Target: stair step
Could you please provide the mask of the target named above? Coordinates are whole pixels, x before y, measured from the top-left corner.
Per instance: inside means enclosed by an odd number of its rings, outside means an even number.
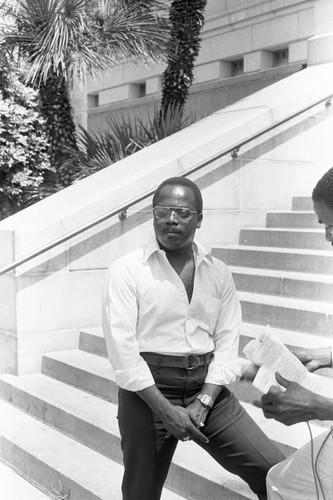
[[[289,249],[281,248],[277,249],[268,247],[249,246],[229,245],[231,246],[212,248],[212,254],[230,266],[235,266],[255,268],[280,270],[281,272],[288,271],[320,274],[333,275],[333,252],[329,251],[294,249]]]
[[[326,347],[331,345],[331,339],[321,335],[312,335],[303,331],[294,331],[271,327],[265,325],[243,322],[241,326],[241,338],[240,336],[241,351],[249,341],[259,336],[265,332],[269,332],[276,337],[287,346],[293,346],[309,348]]]
[[[84,329],[80,331],[79,342],[79,349],[94,354],[105,357],[107,356],[106,346],[103,332],[101,326],[96,327],[89,327]]]
[[[80,350],[66,350],[47,354],[43,356],[42,363],[42,373],[63,382],[93,394],[108,401],[115,403],[117,401],[117,397],[114,374],[113,374],[109,360]]]
[[[292,210],[299,211],[304,211],[306,210],[313,211],[313,205],[312,198],[308,196],[294,196],[292,200]]]
[[[0,484],[1,498],[4,500],[50,500],[50,497],[40,490],[34,485],[30,482],[25,479],[11,468],[5,464],[0,462]]]
[[[271,228],[319,228],[318,218],[314,212],[304,211],[295,211],[289,212],[277,211],[272,212],[268,212],[266,220],[266,227]]]
[[[322,346],[325,347],[331,344],[331,339],[316,332],[315,336],[304,331],[293,331],[286,329],[281,329],[270,326],[268,330],[285,344],[289,346],[293,346],[313,348]],[[244,356],[242,354],[243,349],[248,342],[262,333],[267,330],[267,325],[256,324],[243,321],[240,332],[240,356]],[[79,335],[84,335],[85,341],[84,343],[86,352],[94,354],[95,348],[94,350],[95,343],[104,343],[104,349],[102,354],[99,349],[99,355],[106,357],[106,352],[105,341],[103,336],[102,327],[91,329],[86,329]],[[80,355],[82,362],[85,362],[81,353]],[[108,360],[104,365],[108,367]],[[82,363],[81,368],[84,369],[84,365]]]
[[[238,294],[241,302],[243,318],[245,322],[268,325],[282,329],[300,331],[306,331],[313,334],[317,333],[329,336],[333,334],[333,309],[332,304],[328,303],[267,295],[244,292],[239,292]]]
[[[306,332],[299,331],[294,331],[269,327],[269,331],[286,345],[289,346],[305,347],[309,348],[324,347],[331,345],[331,339],[326,336],[321,335],[317,333],[313,335]],[[243,350],[249,341],[255,338],[267,330],[267,325],[263,325],[243,322],[241,326],[240,334],[239,353],[240,357],[244,357]],[[106,349],[102,329],[101,327],[96,327],[92,329],[88,328],[81,332],[85,339],[84,345],[87,352],[95,353],[95,343],[104,343],[104,348],[103,355],[98,348],[99,355],[106,356]],[[252,402],[260,397],[259,392],[250,384],[236,382],[229,387],[242,402]],[[320,369],[317,373],[323,376],[333,377],[331,369]],[[287,444],[283,444],[282,448],[287,454]],[[320,421],[318,424],[321,425]]]
[[[333,276],[319,275],[308,273],[300,273],[289,271],[283,272],[276,270],[234,266],[230,266],[233,275],[237,290],[242,291],[302,299],[328,302],[333,300]]]
[[[121,454],[117,421],[116,417],[117,409],[116,405],[77,388],[41,374],[31,374],[23,376],[5,375],[0,376],[0,397],[26,412],[48,424],[80,442],[117,462],[121,463]]]
[[[331,339],[325,335],[321,335],[317,332],[313,334],[303,331],[294,331],[286,329],[281,329],[270,326],[269,331],[278,338],[286,345],[292,347],[296,346],[301,347],[313,348],[318,347],[326,347],[331,345]],[[244,357],[243,350],[247,343],[251,340],[267,330],[267,325],[260,324],[248,323],[243,321],[240,332],[239,353],[239,357]],[[85,339],[84,345],[87,352],[94,353],[94,349],[95,343],[104,343],[104,349],[103,353],[98,349],[98,355],[106,356],[106,349],[102,329],[101,327],[96,327],[92,329],[88,328],[81,332]],[[247,402],[253,400],[252,394],[257,394],[255,389],[252,386],[248,388],[248,393],[242,388],[241,392],[237,388],[237,383],[231,388],[240,399]],[[332,377],[332,371],[329,369],[320,369],[317,373],[325,376]],[[80,353],[81,363],[84,363],[84,359]],[[85,366],[81,364],[81,370]],[[59,369],[62,369],[60,364]],[[110,391],[114,390],[111,387]]]
[[[121,500],[121,480],[123,467],[100,454],[77,442],[67,436],[8,404],[0,400],[0,416],[2,455],[4,460],[13,467],[20,471],[26,477],[39,484],[51,494],[60,498],[74,500]],[[180,496],[165,489],[162,496],[163,500],[182,500]]]
[[[2,433],[2,450],[4,459],[10,464],[20,470],[26,476],[37,482],[50,491],[53,486],[73,500],[121,500],[120,486],[123,469],[121,465],[113,461],[10,405],[0,401],[0,409]],[[193,442],[185,443],[179,442],[166,484],[172,486],[173,492],[165,488],[161,500],[180,500],[184,497],[198,500],[207,497],[213,500],[218,500],[222,497],[232,500],[256,499],[245,483],[236,476],[223,469],[203,450]]]
[[[0,377],[0,390],[1,396],[26,413],[30,414],[65,433],[60,441],[67,443],[72,436],[76,441],[63,447],[63,454],[67,457],[66,446],[76,450],[79,443],[84,453],[87,446],[102,454],[107,458],[119,463],[121,458],[118,427],[116,422],[116,406],[91,395],[39,374],[21,376],[5,375]],[[223,470],[202,450],[193,443],[189,455],[188,450],[189,443],[179,443],[167,484],[180,494],[195,499],[201,499],[203,485],[211,494],[208,498],[217,499],[224,493],[219,485],[220,481],[228,491],[248,493],[248,487],[237,478]],[[290,453],[295,449],[303,445],[308,439],[307,427],[303,424],[287,427],[273,420],[265,419],[261,410],[249,404],[243,403],[243,406],[268,436],[282,445],[284,451]],[[56,434],[48,432],[48,428],[40,427],[39,435],[35,432],[30,444],[35,440],[35,448],[52,448]],[[315,435],[323,431],[322,427],[314,424],[313,431]],[[32,452],[20,444],[18,448],[23,448],[25,457]],[[7,456],[5,458],[15,466],[21,465]],[[0,424],[6,416],[6,411],[1,413]],[[5,429],[12,420],[5,419]],[[39,480],[35,476],[27,474],[32,480]],[[13,422],[13,430],[17,425],[16,416]],[[43,445],[37,441],[43,436]],[[0,413],[4,403],[0,401]],[[17,450],[12,453],[16,460]],[[40,459],[38,451],[34,457]],[[68,477],[64,484],[67,489]],[[12,440],[4,432],[6,439]],[[75,456],[73,451],[68,458]],[[26,428],[30,429],[28,419]],[[22,473],[28,474],[25,468]],[[235,496],[230,498],[244,498]],[[46,488],[46,483],[41,483]],[[44,466],[50,466],[48,462]],[[46,452],[51,455],[51,451]]]
[[[75,396],[75,391],[80,392],[73,387],[69,392],[69,396],[64,401],[63,391],[68,390],[57,380],[53,382],[55,388],[53,396],[47,394],[48,388],[47,381],[48,377],[43,377],[45,388],[38,390],[42,392],[41,399],[47,399],[54,406],[61,408],[68,413],[73,412],[72,408],[84,415],[81,409],[82,404],[79,402],[80,396]],[[270,437],[279,435],[279,431],[284,430],[280,434],[278,441],[284,445],[294,448],[300,446],[299,441],[299,435],[294,442],[292,437],[285,433],[285,427],[277,422],[261,418],[261,409],[245,405],[250,414],[256,419],[260,419],[261,427]],[[85,352],[85,357],[82,357],[80,352],[73,350],[70,357],[72,361],[72,370],[73,374],[71,378],[74,383],[77,379],[75,372],[78,365],[82,371],[84,364],[84,359],[88,360],[86,370],[88,376],[94,377],[96,371],[100,374],[103,370],[108,360],[101,357],[97,357],[98,362],[89,363],[89,356],[94,356]],[[24,391],[28,391],[29,387],[33,385],[33,376],[17,377],[10,375],[0,377],[0,394],[4,394],[5,399],[13,398],[10,387],[6,388],[4,385],[14,386]],[[87,401],[91,398],[89,405],[93,408],[99,408],[98,403],[94,402],[97,398],[88,394],[83,401]],[[64,351],[55,353],[58,361],[62,356],[67,364],[69,360],[68,352]],[[85,411],[90,419],[90,425],[94,422],[94,415],[98,410],[93,409]],[[115,418],[115,406],[104,401],[100,406],[102,409],[110,406]],[[254,338],[256,333],[249,328],[246,330],[249,337]],[[118,433],[110,423],[107,423],[114,433]],[[38,413],[47,414],[46,410],[41,410],[37,408]],[[115,385],[115,380],[111,381],[108,376],[108,383]],[[82,420],[87,420],[87,416],[82,416]],[[108,411],[111,415],[111,410],[102,410],[104,412]],[[59,365],[59,373],[61,373],[61,365]],[[58,375],[54,370],[53,376]],[[59,390],[55,389],[59,383]],[[35,388],[32,388],[33,391],[39,391]],[[97,370],[97,364],[101,365]],[[26,381],[19,382],[20,379]],[[5,381],[1,385],[1,380]],[[58,396],[60,400],[57,404]],[[92,438],[92,442],[97,441]],[[18,397],[18,405],[20,400]]]
[[[327,250],[328,244],[324,236],[324,231],[322,228],[314,229],[308,229],[300,228],[296,229],[284,228],[248,228],[240,230],[239,245],[271,247],[280,248],[294,248],[320,250]]]

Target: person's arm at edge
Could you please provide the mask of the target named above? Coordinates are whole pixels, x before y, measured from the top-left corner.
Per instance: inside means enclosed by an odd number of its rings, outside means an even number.
[[[277,388],[272,387],[268,393],[262,396],[260,401],[256,401],[255,404],[263,409],[264,414],[266,418],[272,418],[286,425],[292,425],[296,423],[309,421],[314,419],[321,420],[333,420],[333,400],[314,393],[306,389],[295,382],[290,381],[284,378],[278,373],[276,373],[276,381],[287,390],[282,391]]]
[[[308,371],[313,372],[321,368],[332,368],[332,347],[330,346],[314,348],[308,348],[294,346],[288,348],[304,365],[308,370]]]

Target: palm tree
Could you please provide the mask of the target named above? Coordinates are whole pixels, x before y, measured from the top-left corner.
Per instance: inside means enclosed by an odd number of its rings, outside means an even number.
[[[206,6],[207,0],[173,0],[171,3],[169,16],[171,28],[170,40],[168,47],[168,64],[163,76],[161,111],[162,116],[169,109],[182,112],[185,104],[188,98],[190,86],[192,85],[194,64],[196,58],[199,52],[201,39],[199,35],[204,24],[204,11]]]
[[[61,171],[60,166],[65,163],[67,153],[63,145],[78,149],[72,110],[69,95],[69,87],[75,78],[83,79],[89,74],[95,76],[106,68],[118,63],[120,59],[132,58],[161,61],[164,57],[168,32],[168,24],[163,15],[163,4],[156,0],[15,0],[15,6],[9,10],[13,21],[5,30],[0,40],[0,48],[15,57],[23,58],[27,64],[26,83],[39,90],[42,114],[45,118],[50,145],[50,163],[58,170],[60,185],[69,185],[77,172],[69,172]]]

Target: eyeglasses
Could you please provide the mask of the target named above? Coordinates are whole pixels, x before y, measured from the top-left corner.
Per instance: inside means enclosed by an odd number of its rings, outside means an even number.
[[[172,207],[160,206],[157,206],[153,207],[153,212],[156,219],[163,220],[167,219],[171,214],[172,211],[176,216],[179,221],[189,222],[192,219],[193,215],[199,213],[196,211],[192,211],[188,208],[182,207]]]

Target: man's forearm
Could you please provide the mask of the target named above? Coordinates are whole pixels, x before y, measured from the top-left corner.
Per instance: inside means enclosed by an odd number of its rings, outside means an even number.
[[[147,403],[147,404],[157,415],[161,416],[166,412],[172,410],[173,406],[163,395],[155,385],[151,386],[136,393]]]
[[[214,403],[224,386],[210,383],[205,383],[201,389],[200,392],[201,394],[205,394],[211,397]]]

